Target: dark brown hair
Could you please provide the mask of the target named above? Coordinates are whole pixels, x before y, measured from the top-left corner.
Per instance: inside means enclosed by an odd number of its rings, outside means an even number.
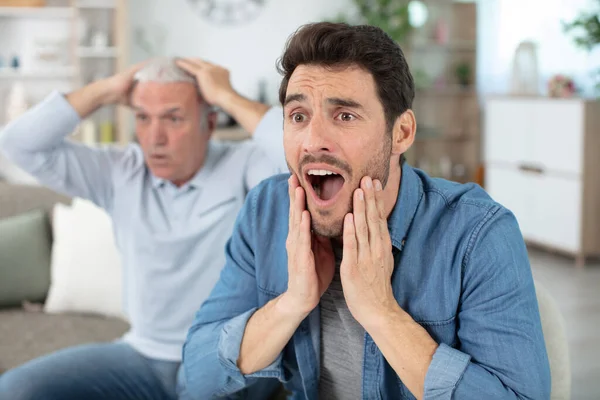
[[[285,50],[277,66],[278,70],[283,76],[279,91],[279,98],[282,105],[285,101],[288,83],[295,69],[300,65],[317,65],[331,67],[358,65],[373,76],[379,97],[384,109],[387,128],[391,132],[396,119],[407,110],[411,108],[415,93],[413,79],[403,53],[399,45],[380,28],[367,25],[352,26],[344,23],[319,22],[302,26],[288,39]]]

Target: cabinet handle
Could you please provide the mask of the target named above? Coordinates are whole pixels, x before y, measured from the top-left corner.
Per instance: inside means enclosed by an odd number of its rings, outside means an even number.
[[[533,166],[531,165],[521,164],[519,167],[520,170],[526,172],[538,174],[543,174],[544,172],[544,170],[540,167]]]

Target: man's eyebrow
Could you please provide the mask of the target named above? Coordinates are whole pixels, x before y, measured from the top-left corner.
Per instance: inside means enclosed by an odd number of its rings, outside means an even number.
[[[294,101],[301,102],[307,99],[306,98],[303,94],[293,94],[287,96],[284,102],[284,106],[285,106],[289,103]]]
[[[181,107],[177,106],[178,107],[173,107],[164,111],[164,112],[160,114],[163,116],[171,114],[181,110]]]
[[[356,101],[350,99],[336,98],[329,98],[325,101],[330,104],[332,105],[351,108],[360,109],[364,109],[364,108],[361,104]]]

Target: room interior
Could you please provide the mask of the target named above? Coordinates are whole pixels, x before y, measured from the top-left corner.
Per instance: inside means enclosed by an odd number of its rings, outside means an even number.
[[[485,0],[474,1],[442,0],[399,1],[397,6],[366,13],[364,7],[381,1],[352,0],[261,1],[221,0],[213,8],[198,0],[0,0],[0,129],[55,90],[64,93],[151,57],[193,56],[219,63],[230,70],[233,87],[244,95],[275,106],[280,77],[274,67],[288,36],[304,23],[323,20],[378,24],[400,43],[413,73],[417,95],[413,107],[418,123],[416,142],[406,155],[409,163],[436,177],[482,186],[494,199],[514,212],[530,252],[530,261],[536,283],[546,289],[558,315],[567,353],[557,381],[564,383],[568,393],[553,398],[592,399],[600,398],[600,348],[595,335],[600,323],[600,191],[598,152],[600,148],[600,1],[593,0]],[[110,223],[96,208],[44,190],[35,180],[0,155],[0,371],[54,349],[89,340],[109,340],[127,329],[120,310],[120,264],[111,237]],[[91,146],[126,145],[135,139],[131,111],[121,106],[100,110],[79,125],[71,138]],[[222,111],[213,140],[247,140],[250,136]],[[98,258],[85,274],[74,271],[74,264],[86,262],[95,253]],[[70,209],[70,225],[54,217],[61,206]],[[37,283],[28,288],[16,288],[11,285],[25,276]],[[28,276],[9,272],[9,262],[25,266]],[[73,279],[59,283],[58,263]],[[595,17],[595,29],[586,30],[582,19]],[[66,334],[66,327],[77,326],[82,335]],[[92,221],[100,228],[92,234],[84,221]],[[81,250],[68,255],[70,239]],[[61,234],[64,239],[54,243],[45,238]],[[101,272],[104,262],[115,267],[108,272]],[[28,251],[32,242],[38,243],[37,251]],[[54,327],[56,318],[65,318]]]

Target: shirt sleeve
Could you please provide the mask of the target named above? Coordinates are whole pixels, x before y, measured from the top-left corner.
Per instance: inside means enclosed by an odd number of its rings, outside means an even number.
[[[183,363],[186,391],[198,399],[212,398],[218,396],[226,396],[246,390],[254,390],[258,393],[268,393],[284,378],[281,354],[273,364],[262,370],[250,375],[243,375],[237,366],[241,344],[247,322],[259,306],[253,252],[256,237],[253,233],[253,223],[256,206],[256,192],[260,187],[253,190],[248,196],[245,204],[238,216],[232,236],[226,246],[226,262],[218,282],[196,316],[183,349]]]
[[[80,122],[79,116],[62,94],[55,92],[5,128],[0,134],[0,149],[6,158],[37,179],[40,183],[66,195],[89,199],[101,207],[109,210],[112,205],[113,190],[112,173],[114,163],[125,156],[125,151],[117,148],[93,148],[66,139],[75,129]]]
[[[533,278],[529,264],[527,251],[516,220],[512,214],[503,208],[489,213],[472,234],[463,264],[463,288],[458,316],[458,331],[459,345],[456,349],[441,343],[436,351],[426,375],[424,399],[541,399],[550,399],[550,371],[541,324]]]

